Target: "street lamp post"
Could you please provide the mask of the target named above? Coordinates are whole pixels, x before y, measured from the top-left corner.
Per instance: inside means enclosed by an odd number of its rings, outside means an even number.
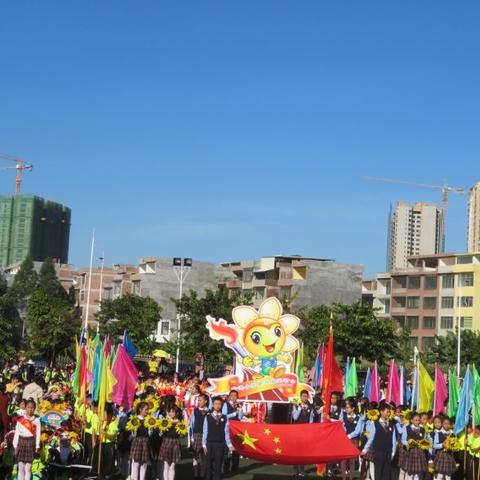
[[[173,268],[178,280],[179,284],[179,300],[181,301],[183,294],[183,284],[185,280],[189,273],[193,263],[191,258],[186,258],[174,257],[173,260]],[[177,339],[176,362],[176,372],[179,373],[180,348],[181,328],[181,313],[177,313]]]

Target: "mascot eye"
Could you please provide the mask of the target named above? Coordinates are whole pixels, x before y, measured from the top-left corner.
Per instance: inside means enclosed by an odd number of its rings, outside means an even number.
[[[275,335],[279,337],[281,337],[282,333],[282,331],[280,327],[276,327],[274,330]]]
[[[256,344],[260,344],[261,340],[261,335],[257,332],[255,332],[251,334],[251,337],[252,341]]]

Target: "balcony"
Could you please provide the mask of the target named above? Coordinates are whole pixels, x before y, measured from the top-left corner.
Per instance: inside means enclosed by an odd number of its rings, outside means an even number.
[[[229,289],[241,288],[242,287],[242,283],[241,280],[235,279],[231,280],[227,280],[225,283],[226,288]]]

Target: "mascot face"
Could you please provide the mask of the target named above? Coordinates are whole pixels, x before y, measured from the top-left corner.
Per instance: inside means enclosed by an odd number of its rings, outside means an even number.
[[[279,322],[264,318],[259,318],[259,319],[250,323],[244,331],[243,340],[246,348],[254,357],[269,357],[278,355],[283,349],[286,338],[286,334],[284,328]]]
[[[297,340],[291,334],[297,330],[299,325],[300,320],[296,316],[288,314],[282,315],[282,306],[278,299],[274,297],[270,297],[262,303],[258,311],[252,307],[246,306],[236,307],[232,313],[233,319],[236,325],[243,331],[241,335],[241,342],[250,356],[256,358],[265,358],[274,357],[282,353],[295,351],[299,345]]]

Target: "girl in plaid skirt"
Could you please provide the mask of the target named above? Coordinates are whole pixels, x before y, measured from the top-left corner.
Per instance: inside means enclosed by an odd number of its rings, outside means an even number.
[[[414,412],[411,414],[410,425],[407,425],[402,435],[402,443],[406,449],[406,453],[404,461],[404,468],[407,473],[407,480],[418,480],[422,475],[428,471],[428,465],[425,453],[418,445],[418,442],[428,440],[424,427],[420,425],[420,417],[418,413]]]
[[[163,480],[174,480],[175,476],[175,465],[180,462],[181,458],[180,441],[180,436],[177,430],[177,424],[182,418],[182,411],[176,406],[172,405],[167,410],[167,417],[173,422],[171,427],[163,434],[158,457],[164,463]]]
[[[147,415],[149,407],[146,403],[143,402],[138,405],[138,419],[142,422],[141,425],[135,433],[135,436],[132,441],[130,453],[131,467],[130,474],[131,480],[145,480],[147,467],[151,462],[151,452],[148,429],[143,423],[143,421]]]
[[[27,400],[25,408],[25,415],[18,418],[15,428],[15,432],[13,441],[13,445],[15,452],[15,457],[18,464],[18,480],[27,480],[31,478],[31,469],[33,461],[40,448],[40,442],[41,428],[39,419],[34,416],[36,405],[33,400]]]
[[[448,438],[454,435],[449,417],[445,417],[443,420],[442,429],[434,432],[433,448],[435,453],[434,461],[435,479],[438,480],[450,480],[452,475],[456,470],[456,463],[453,451],[446,451],[444,447]]]

